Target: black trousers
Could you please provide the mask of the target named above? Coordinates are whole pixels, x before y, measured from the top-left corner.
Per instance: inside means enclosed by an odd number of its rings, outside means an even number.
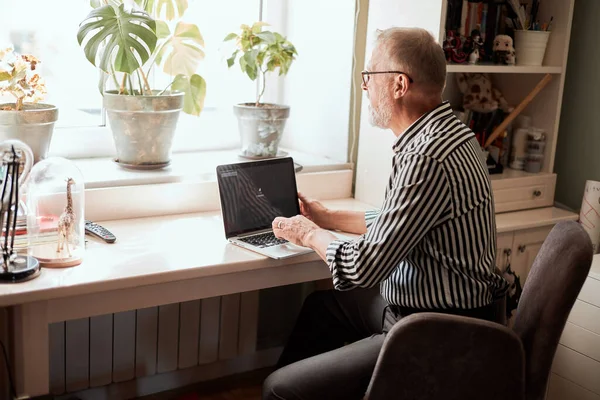
[[[277,370],[266,379],[263,385],[263,400],[295,400],[342,399],[347,400],[362,399],[367,388],[386,334],[399,319],[412,313],[426,310],[414,310],[389,306],[379,293],[379,287],[369,289],[358,289],[343,292],[331,290],[313,292],[305,301],[293,331],[277,365]],[[462,315],[491,320],[495,320],[495,314],[491,306],[473,310],[444,310],[440,312]]]

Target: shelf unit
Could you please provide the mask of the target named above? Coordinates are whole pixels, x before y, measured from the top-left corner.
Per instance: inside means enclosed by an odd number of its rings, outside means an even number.
[[[496,73],[519,74],[562,74],[562,67],[558,66],[507,66],[482,63],[483,64],[447,64],[447,73]]]
[[[503,174],[491,176],[496,199],[507,195],[503,191],[511,184],[511,195],[521,200],[497,208],[497,212],[510,211],[554,205],[554,190],[556,177],[553,173],[556,147],[559,125],[573,11],[574,0],[549,0],[541,3],[539,13],[539,20],[548,20],[554,15],[553,26],[542,66],[528,66],[518,65],[519,57],[517,53],[517,65],[511,66],[488,64],[451,64],[447,66],[448,76],[444,98],[450,101],[454,108],[459,108],[462,104],[462,94],[458,88],[456,81],[458,73],[489,73],[493,83],[502,93],[510,105],[515,106],[525,97],[546,74],[551,74],[552,80],[525,109],[521,114],[532,117],[532,125],[542,129],[546,132],[547,141],[542,172],[538,174],[531,174],[506,168]],[[441,44],[445,38],[445,28],[447,5],[447,0],[442,0],[439,40]],[[538,195],[541,186],[544,191],[543,195]],[[525,192],[519,194],[519,188]],[[507,179],[511,182],[501,182]]]

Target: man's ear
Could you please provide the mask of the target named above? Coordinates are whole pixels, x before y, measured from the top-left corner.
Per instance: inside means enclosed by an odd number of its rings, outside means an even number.
[[[393,93],[396,100],[401,98],[405,96],[410,84],[408,77],[404,74],[398,74],[394,81],[394,88]]]

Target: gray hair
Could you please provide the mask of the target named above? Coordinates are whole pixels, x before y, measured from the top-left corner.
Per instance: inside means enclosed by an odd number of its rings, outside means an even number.
[[[424,90],[435,95],[443,93],[446,81],[446,61],[443,49],[435,40],[431,33],[421,28],[402,28],[396,27],[383,30],[378,30],[376,43],[389,59],[392,68],[398,68],[407,74],[417,83],[423,86]]]

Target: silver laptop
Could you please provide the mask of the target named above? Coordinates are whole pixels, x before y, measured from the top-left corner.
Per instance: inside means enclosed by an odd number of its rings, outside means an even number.
[[[238,163],[218,166],[216,170],[221,206],[226,238],[234,244],[275,259],[285,258],[313,252],[312,249],[295,245],[287,241],[276,238],[272,230],[272,222],[276,216],[290,217],[300,214],[293,158],[282,158]]]

